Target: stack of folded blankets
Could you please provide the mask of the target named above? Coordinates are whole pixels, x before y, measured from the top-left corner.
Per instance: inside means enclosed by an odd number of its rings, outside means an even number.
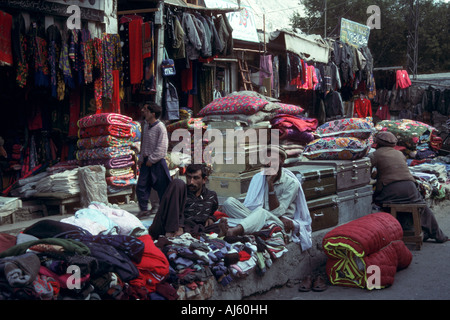
[[[75,195],[80,193],[80,187],[78,177],[78,168],[71,170],[66,170],[62,172],[51,174],[43,178],[36,184],[35,188],[38,193],[55,193]]]
[[[78,121],[79,133],[79,139],[77,143],[78,150],[76,154],[77,159],[82,166],[93,165],[103,165],[106,169],[106,180],[108,187],[116,188],[127,188],[132,185],[136,184],[136,176],[133,168],[135,164],[134,153],[131,147],[133,143],[132,138],[132,118],[116,113],[101,113],[84,117]]]
[[[193,118],[189,117],[172,123],[167,126],[167,130],[169,137],[169,149],[167,161],[170,169],[174,169],[177,165],[182,167],[194,162],[195,151],[201,152],[203,162],[204,150],[208,143],[204,136],[207,126],[202,120],[202,118]],[[195,131],[196,129],[201,131],[201,136],[196,136]],[[189,137],[190,139],[185,139],[185,137]],[[186,152],[190,149],[190,153]],[[173,135],[176,130],[177,132]]]
[[[280,145],[286,150],[287,158],[285,161],[285,165],[294,165],[302,159],[302,154],[306,145],[315,139],[314,133],[318,126],[318,120],[313,118],[308,118],[300,115],[279,114],[272,118],[270,122],[273,129],[279,130]]]

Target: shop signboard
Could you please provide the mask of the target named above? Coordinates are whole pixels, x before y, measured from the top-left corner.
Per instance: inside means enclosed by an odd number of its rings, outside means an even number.
[[[363,47],[368,45],[368,43],[370,32],[370,27],[366,25],[361,24],[342,18],[341,23],[340,40],[345,43],[347,43],[358,48]]]
[[[233,12],[225,13],[233,30],[233,39],[259,43],[259,39],[253,11],[251,7],[240,4],[240,10]],[[239,8],[239,7],[236,1],[228,0],[205,0],[205,4],[207,8]]]

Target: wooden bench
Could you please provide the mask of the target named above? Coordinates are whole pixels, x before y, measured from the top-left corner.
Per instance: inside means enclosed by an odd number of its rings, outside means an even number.
[[[33,195],[33,198],[39,202],[42,207],[42,209],[44,216],[48,216],[48,206],[58,206],[60,215],[66,215],[66,205],[80,205],[81,199],[79,194],[73,195],[74,194],[54,193],[37,193]],[[108,199],[120,197],[124,197],[127,204],[130,202],[130,198],[132,194],[132,190],[130,189],[118,192],[119,193],[108,194]]]

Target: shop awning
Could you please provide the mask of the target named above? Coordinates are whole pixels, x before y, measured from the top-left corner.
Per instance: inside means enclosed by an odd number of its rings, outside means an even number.
[[[283,29],[272,32],[270,36],[270,42],[281,45],[284,45],[286,51],[296,54],[305,60],[324,63],[328,63],[329,61],[330,46],[326,43],[320,35],[309,35],[291,30]]]

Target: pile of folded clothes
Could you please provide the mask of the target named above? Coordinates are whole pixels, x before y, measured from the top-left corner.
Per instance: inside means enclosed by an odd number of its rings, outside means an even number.
[[[87,207],[76,211],[74,215],[58,221],[48,219],[40,220],[16,235],[0,233],[0,300],[136,300],[208,299],[212,296],[215,281],[224,287],[236,279],[242,278],[254,272],[263,277],[268,268],[287,251],[283,233],[277,225],[269,225],[252,235],[219,237],[216,233],[185,234],[175,237],[159,237],[155,242],[151,237],[146,226],[135,215],[114,205],[94,201]]]
[[[157,293],[157,287],[169,272],[169,264],[163,253],[156,247],[142,222],[132,214],[120,209],[100,203],[93,203],[87,208],[82,209],[73,216],[57,221],[46,219],[37,222],[16,235],[0,233],[0,300],[123,300],[152,299]],[[167,288],[161,292],[169,292]]]
[[[123,115],[114,113],[102,113],[84,117],[78,121],[79,133],[79,139],[77,143],[78,150],[76,156],[83,166],[90,165],[103,165],[106,169],[106,179],[108,186],[115,188],[126,188],[132,185],[136,184],[136,175],[133,167],[135,164],[135,151],[130,147],[133,145],[132,134],[132,118]]]

